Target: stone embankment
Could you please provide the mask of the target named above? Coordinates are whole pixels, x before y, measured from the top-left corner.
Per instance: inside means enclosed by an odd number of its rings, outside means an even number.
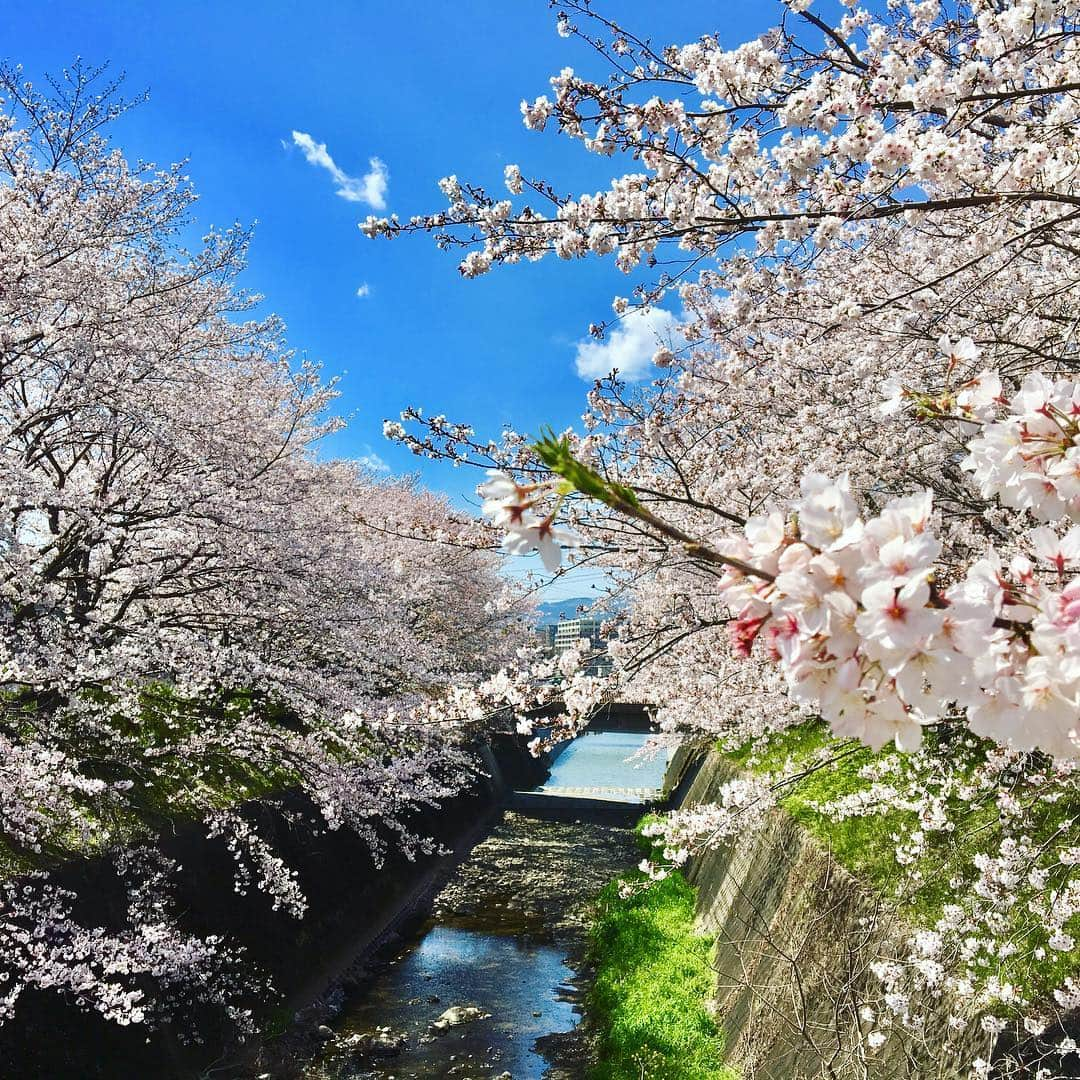
[[[698,890],[698,924],[716,939],[716,1014],[725,1034],[729,1060],[746,1080],[956,1080],[967,1076],[972,1059],[991,1056],[990,1037],[974,1026],[958,1033],[948,1027],[949,1003],[945,998],[931,1005],[920,1034],[882,1027],[887,1040],[871,1051],[866,1036],[877,1029],[881,990],[869,966],[877,960],[898,955],[911,931],[888,905],[836,863],[827,848],[804,831],[781,810],[774,811],[765,826],[694,858],[687,875]],[[673,806],[687,807],[716,801],[720,785],[736,774],[730,762],[717,752],[683,750],[674,757],[669,774]]]

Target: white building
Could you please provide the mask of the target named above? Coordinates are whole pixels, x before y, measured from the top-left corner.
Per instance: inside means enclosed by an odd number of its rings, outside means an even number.
[[[560,653],[569,648],[574,647],[581,637],[588,638],[593,646],[600,647],[600,620],[592,617],[581,617],[575,619],[563,620],[555,625],[555,633],[553,645],[556,653]]]
[[[586,673],[594,675],[606,674],[611,669],[611,662],[606,653],[606,644],[600,635],[601,619],[594,617],[585,616],[576,619],[564,620],[555,625],[555,633],[553,647],[557,655],[575,646],[580,639],[585,638],[589,640],[589,652],[593,654],[586,667]]]

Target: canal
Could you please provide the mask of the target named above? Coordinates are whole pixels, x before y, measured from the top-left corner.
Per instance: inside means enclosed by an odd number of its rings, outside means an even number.
[[[588,981],[585,958],[591,901],[610,880],[636,863],[639,857],[630,827],[587,817],[558,821],[509,810],[487,838],[476,846],[423,913],[342,1002],[322,1052],[303,1074],[309,1080],[428,1080],[455,1077],[465,1080],[568,1080],[585,1076],[590,1054],[587,1032],[580,1026],[582,1000]],[[533,793],[557,799],[561,793],[597,800],[639,802],[661,786],[667,762],[666,750],[643,760],[627,761],[648,742],[648,734],[604,732],[582,735],[556,757],[549,780]]]

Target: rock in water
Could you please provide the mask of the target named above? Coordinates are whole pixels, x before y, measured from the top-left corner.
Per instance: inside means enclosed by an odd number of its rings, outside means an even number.
[[[408,1040],[407,1035],[394,1033],[387,1029],[379,1029],[370,1037],[370,1053],[379,1056],[393,1056],[402,1052],[406,1047]]]
[[[452,1006],[443,1012],[440,1016],[430,1027],[435,1031],[444,1031],[451,1027],[479,1020],[490,1018],[491,1014],[475,1006]]]

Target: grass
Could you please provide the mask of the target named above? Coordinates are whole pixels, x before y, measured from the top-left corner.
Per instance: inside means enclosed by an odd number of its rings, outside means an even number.
[[[823,723],[812,721],[786,730],[772,737],[763,749],[749,745],[727,754],[734,762],[757,774],[780,773],[787,765],[808,773],[786,787],[779,801],[791,817],[828,846],[842,865],[884,892],[891,892],[899,875],[894,836],[915,824],[915,813],[903,810],[839,820],[816,809],[822,804],[869,787],[859,773],[879,756],[867,748],[833,739]],[[927,897],[911,897],[926,915],[937,914]]]
[[[609,884],[599,898],[597,917],[592,930],[591,955],[597,973],[588,1003],[590,1015],[600,1033],[600,1062],[589,1075],[592,1080],[735,1080],[737,1074],[723,1064],[723,1038],[706,1006],[715,989],[712,966],[713,938],[694,932],[695,889],[678,873],[646,888],[635,888],[626,896],[621,895],[620,885],[642,885],[647,879],[637,870]]]

